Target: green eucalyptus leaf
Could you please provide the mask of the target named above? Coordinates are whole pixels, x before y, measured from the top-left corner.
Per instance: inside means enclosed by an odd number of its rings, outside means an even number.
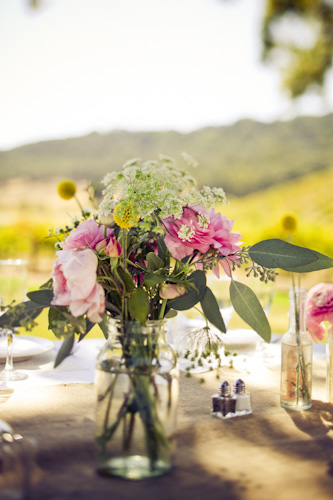
[[[74,345],[75,336],[74,333],[67,337],[66,337],[62,343],[61,347],[56,357],[54,367],[55,367],[59,366],[62,361],[67,357],[69,356],[71,352]]]
[[[297,270],[301,266],[312,264],[318,260],[318,258],[315,252],[309,249],[291,244],[285,241],[278,239],[267,239],[269,240],[264,240],[252,246],[249,251],[249,255],[253,261],[262,266],[268,268],[293,269]]]
[[[148,295],[146,291],[141,288],[137,288],[133,294],[132,294],[128,300],[128,309],[132,317],[136,319],[142,323],[146,322],[149,309],[149,304]]]
[[[105,316],[104,314],[102,321],[103,322],[98,323],[98,325],[102,332],[106,340],[107,339],[108,339],[109,334],[108,323],[109,319],[106,314]]]
[[[171,308],[177,310],[186,310],[190,309],[200,301],[201,301],[204,296],[206,289],[206,277],[204,271],[194,271],[190,276],[188,282],[191,285],[183,295],[174,299],[168,300],[167,305]]]
[[[40,289],[49,289],[49,290],[53,289],[53,280],[51,277],[49,280],[42,285],[41,284]]]
[[[86,316],[85,321],[86,326],[85,328],[85,332],[80,334],[79,337],[78,342],[82,341],[85,337],[95,325],[95,323],[91,322]],[[103,318],[104,321],[105,317],[105,315]]]
[[[41,290],[33,291],[28,293],[27,296],[30,300],[36,303],[44,306],[47,307],[51,306],[51,302],[52,302],[54,296],[53,294],[53,290],[47,289],[39,289]]]
[[[21,303],[9,308],[4,314],[0,316],[0,328],[7,329],[5,328],[11,329],[20,327],[24,323],[30,320],[34,320],[43,310],[46,307],[31,300]]]
[[[211,323],[222,332],[226,334],[226,328],[219,308],[218,303],[212,291],[207,287],[204,295],[200,302],[204,314],[210,323]]]
[[[165,276],[161,274],[149,273],[144,276],[144,284],[148,287],[150,288],[162,283],[166,280]]]
[[[317,256],[317,260],[314,262],[306,265],[300,266],[293,268],[286,268],[285,270],[287,271],[303,273],[316,271],[333,267],[333,259],[327,256],[316,251],[312,250],[313,253]]]
[[[149,252],[146,257],[146,259],[148,263],[149,268],[153,270],[154,271],[163,268],[163,261],[153,252]]]
[[[271,329],[264,311],[258,299],[253,291],[247,286],[242,283],[232,280],[230,284],[230,296],[232,304],[237,314],[254,330],[266,341],[269,342],[271,337]]]
[[[164,317],[167,319],[170,319],[175,317],[179,314],[178,313],[177,311],[173,309],[169,309],[166,313]]]

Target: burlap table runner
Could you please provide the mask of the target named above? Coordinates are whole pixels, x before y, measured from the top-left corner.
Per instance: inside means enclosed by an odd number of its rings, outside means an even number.
[[[220,380],[216,380],[216,371],[187,378],[181,373],[177,439],[177,451],[174,470],[166,476],[156,479],[134,482],[97,476],[94,467],[94,409],[95,397],[93,384],[74,384],[46,387],[16,389],[9,399],[0,406],[0,416],[25,436],[33,436],[37,441],[36,464],[32,476],[34,500],[61,500],[122,499],[167,500],[177,498],[185,500],[210,499],[243,500],[280,500],[333,499],[333,405],[324,402],[325,388],[325,361],[321,359],[314,362],[313,408],[300,412],[283,410],[279,404],[279,369],[263,369],[252,374],[240,373],[226,367],[220,370]],[[239,377],[245,381],[252,397],[254,414],[222,421],[211,416],[211,398],[222,378],[232,383]]]

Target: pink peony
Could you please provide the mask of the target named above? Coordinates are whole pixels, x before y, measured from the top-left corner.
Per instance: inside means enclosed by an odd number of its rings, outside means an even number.
[[[193,254],[195,250],[203,254],[208,251],[212,243],[212,234],[213,230],[211,226],[207,212],[204,208],[198,205],[183,208],[183,214],[178,220],[173,217],[169,217],[162,220],[166,234],[164,240],[167,247],[173,257],[178,260],[182,259]],[[207,218],[207,222],[205,225],[199,216]]]
[[[213,247],[220,255],[220,257],[228,257],[229,260],[238,260],[238,257],[233,255],[241,250],[241,249],[236,243],[240,244],[241,235],[238,233],[232,233],[231,231],[233,227],[234,221],[229,221],[226,216],[223,216],[219,213],[215,213],[214,207],[209,213],[211,224],[213,228]],[[219,263],[229,277],[231,274],[230,265],[226,259],[220,259],[218,264],[213,271],[218,278],[220,277],[219,270]]]
[[[99,226],[94,219],[90,219],[84,221],[75,229],[68,235],[64,242],[62,249],[67,250],[75,249],[81,247],[88,247],[92,249],[95,249],[98,243],[102,242],[105,238],[104,231],[104,226]],[[113,236],[113,229],[107,228],[106,232],[107,240],[108,240],[110,236]]]
[[[324,339],[325,328],[322,324],[323,321],[327,321],[333,324],[333,284],[320,283],[311,288],[307,294],[306,309],[306,320],[307,328],[312,337],[315,341]]]
[[[52,272],[54,297],[51,305],[68,306],[72,315],[78,317],[86,313],[90,321],[95,323],[103,321],[101,315],[105,310],[105,297],[103,288],[96,281],[96,276],[98,261],[97,257],[92,249],[86,248],[80,249],[62,250],[57,252],[57,258]]]

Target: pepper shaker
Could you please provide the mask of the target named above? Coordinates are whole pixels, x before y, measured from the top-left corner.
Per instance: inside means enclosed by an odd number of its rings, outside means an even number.
[[[239,378],[234,384],[232,398],[235,402],[235,410],[236,416],[244,415],[252,413],[251,399],[250,394],[246,392],[245,383]]]
[[[213,395],[212,398],[213,409],[212,412],[213,415],[223,419],[230,418],[235,416],[235,402],[231,396],[231,388],[228,382],[226,380],[220,384],[218,393]]]

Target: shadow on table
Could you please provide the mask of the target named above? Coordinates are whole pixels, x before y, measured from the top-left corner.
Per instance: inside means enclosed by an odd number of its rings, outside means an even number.
[[[196,440],[196,431],[187,427],[185,431],[179,438],[179,444],[175,459],[175,466],[169,474],[153,479],[137,481],[129,481],[114,477],[99,476],[95,470],[94,447],[91,432],[86,432],[85,437],[77,435],[73,437],[69,432],[67,441],[62,438],[58,443],[43,449],[38,456],[39,467],[44,470],[44,476],[36,487],[34,493],[34,500],[72,500],[78,493],[80,500],[90,500],[94,498],[101,500],[127,500],[131,499],[140,500],[150,500],[154,499],[163,500],[177,499],[188,500],[218,499],[229,500],[241,500],[243,487],[240,483],[224,478],[223,467],[219,470],[212,472],[198,463],[194,444]],[[90,429],[90,424],[87,420],[85,424],[86,430]]]
[[[229,450],[230,455],[227,459],[230,468],[233,463],[237,469],[247,472],[253,484],[255,477],[250,475],[260,466],[262,471],[260,482],[264,484],[274,482],[272,476],[274,469],[286,487],[294,473],[306,476],[309,487],[315,484],[323,498],[331,498],[333,470],[333,441],[329,434],[333,429],[333,405],[317,400],[313,400],[313,408],[305,411],[288,411],[280,407],[278,391],[274,385],[253,386],[253,414],[221,421],[211,418],[211,406],[212,384],[216,384],[212,376],[205,375],[205,383],[201,384],[193,378],[186,381],[187,391],[183,390],[180,404],[187,419],[197,430],[197,439],[212,463],[212,456],[219,457],[212,446],[216,445]],[[231,380],[236,376],[231,371],[230,374],[222,373]],[[263,463],[263,456],[270,466],[266,467]],[[219,455],[225,458],[226,454],[220,450]],[[251,393],[251,379],[249,378],[249,388]],[[316,474],[311,472],[314,467]]]
[[[333,404],[327,403],[317,400],[313,400],[311,409],[304,411],[292,411],[284,410],[290,417],[298,429],[312,437],[319,437],[324,436],[333,429]]]

